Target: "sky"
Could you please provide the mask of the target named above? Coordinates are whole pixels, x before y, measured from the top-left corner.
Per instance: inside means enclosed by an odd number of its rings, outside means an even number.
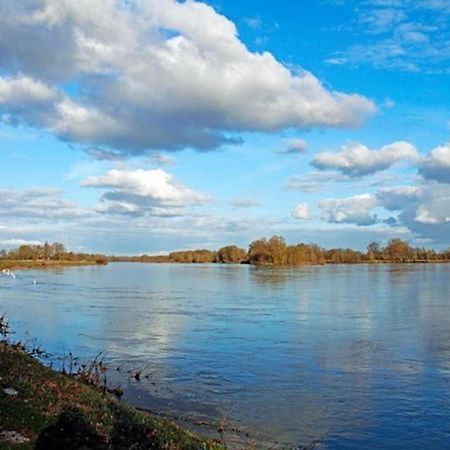
[[[0,248],[12,248],[21,244],[60,241],[72,250],[116,254],[157,254],[179,249],[212,248],[235,244],[245,247],[254,239],[277,234],[292,242],[315,242],[324,247],[365,248],[372,240],[383,244],[396,236],[418,246],[449,248],[450,207],[450,0],[281,0],[273,2],[226,0],[201,1],[143,0],[2,0],[0,7]]]

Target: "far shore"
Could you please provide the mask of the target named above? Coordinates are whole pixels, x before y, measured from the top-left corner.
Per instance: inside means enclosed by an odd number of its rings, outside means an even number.
[[[105,262],[100,262],[92,261],[85,260],[78,261],[60,260],[62,261],[54,260],[0,260],[0,270],[34,269],[57,268],[63,267],[78,266],[95,266],[108,264]]]
[[[161,255],[155,255],[143,254],[139,256],[126,255],[122,256],[101,254],[76,253],[67,250],[63,244],[56,242],[51,244],[47,242],[43,245],[23,245],[12,251],[0,250],[0,270],[9,269],[34,269],[107,264],[111,262],[165,263],[186,263],[190,264],[207,263],[246,264],[257,266],[280,266],[291,267],[311,265],[372,264],[411,264],[444,263],[450,262],[450,249],[438,251],[434,249],[422,247],[413,247],[407,242],[397,238],[390,239],[384,247],[375,241],[369,244],[365,252],[348,248],[339,248],[325,249],[316,244],[288,244],[282,236],[273,236],[269,239],[263,238],[251,242],[247,250],[234,245],[229,245],[216,250],[200,249],[176,251]]]
[[[186,262],[166,260],[161,260],[159,256],[152,260],[151,257],[148,259],[142,259],[139,257],[115,257],[112,259],[108,259],[108,263],[129,263],[152,264],[156,265],[161,264],[179,265],[183,264],[196,265],[214,264],[231,265],[250,265],[258,267],[291,267],[314,266],[322,266],[329,265],[333,266],[338,265],[393,265],[426,264],[446,264],[450,263],[450,260],[409,260],[405,261],[383,260],[368,260],[348,262],[306,262],[295,264],[262,263],[236,262],[213,262],[209,261],[201,262]]]

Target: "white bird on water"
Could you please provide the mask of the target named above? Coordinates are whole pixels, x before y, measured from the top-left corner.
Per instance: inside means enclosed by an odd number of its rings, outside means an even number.
[[[9,276],[13,278],[16,278],[16,275],[9,269],[3,269],[2,271],[2,275],[3,274],[7,276]]]
[[[32,282],[35,286],[37,283],[37,282],[34,278]]]

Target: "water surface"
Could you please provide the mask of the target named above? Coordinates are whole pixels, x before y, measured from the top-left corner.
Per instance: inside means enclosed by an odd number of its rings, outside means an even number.
[[[231,423],[247,429],[258,439],[283,445],[304,445],[317,440],[322,442],[315,448],[334,449],[390,448],[401,449],[448,448],[450,433],[450,264],[399,265],[351,265],[287,268],[253,267],[242,265],[161,265],[116,263],[103,267],[84,267],[20,272],[16,279],[0,278],[0,311],[6,313],[18,339],[37,339],[54,357],[69,352],[88,358],[103,350],[112,364],[122,369],[112,374],[113,381],[123,383],[129,399],[141,406],[216,421],[226,416]],[[129,370],[142,370],[147,377],[139,383],[127,381]]]

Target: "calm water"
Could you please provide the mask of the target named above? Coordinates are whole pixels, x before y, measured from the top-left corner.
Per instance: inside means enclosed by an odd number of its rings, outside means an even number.
[[[335,449],[433,449],[450,448],[450,265],[334,266],[295,268],[257,268],[248,266],[111,264],[105,267],[70,268],[59,270],[20,272],[16,280],[0,278],[0,311],[6,313],[19,338],[35,337],[54,355],[71,352],[85,357],[104,350],[113,365],[122,367],[111,376],[127,388],[128,398],[140,405],[215,421],[226,416],[230,422],[249,429],[257,439],[286,444],[305,445],[314,440],[323,440],[316,448]],[[126,371],[140,369],[150,377],[139,383],[126,382]]]

